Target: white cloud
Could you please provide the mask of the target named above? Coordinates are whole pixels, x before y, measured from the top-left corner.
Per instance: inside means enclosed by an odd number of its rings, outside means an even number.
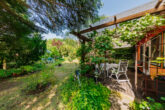
[[[60,38],[64,38],[62,36],[54,34],[55,33],[49,33],[47,34],[43,34],[41,35],[45,38],[43,39],[47,39]]]

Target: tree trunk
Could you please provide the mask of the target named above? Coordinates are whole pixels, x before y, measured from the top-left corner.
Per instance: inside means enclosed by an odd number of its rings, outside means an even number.
[[[0,59],[1,60],[0,63],[1,61],[0,66],[1,64],[0,69],[4,68],[3,67],[3,58]]]
[[[85,61],[85,54],[84,49],[82,49],[81,62],[84,63]],[[85,42],[84,39],[81,45],[82,46],[85,46]],[[82,48],[83,47],[81,47],[81,48]]]
[[[3,62],[3,70],[6,70],[7,68],[6,59],[4,57]]]

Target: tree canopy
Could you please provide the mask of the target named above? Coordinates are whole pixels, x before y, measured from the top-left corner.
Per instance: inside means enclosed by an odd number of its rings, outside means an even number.
[[[89,20],[94,20],[92,19],[97,18],[98,9],[100,8],[101,4],[101,0],[13,0],[15,1],[7,0],[2,0],[4,1],[0,1],[0,10],[2,14],[0,15],[3,16],[5,15],[3,14],[8,14],[12,16],[17,20],[32,28],[33,29],[39,30],[41,31],[42,30],[32,23],[30,22],[34,20],[35,24],[39,24],[40,26],[44,27],[50,31],[55,32],[60,32],[65,29],[71,30],[76,29],[80,29],[81,26],[88,23]],[[21,13],[19,13],[27,9],[28,10],[26,16]],[[28,16],[30,19],[31,20],[26,19]]]

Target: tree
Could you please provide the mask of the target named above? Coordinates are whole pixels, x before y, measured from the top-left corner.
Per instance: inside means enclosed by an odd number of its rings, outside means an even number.
[[[21,51],[23,56],[23,54],[30,55],[34,55],[27,52],[37,51],[35,50],[30,50],[30,45],[33,41],[30,38],[30,34],[36,32],[44,32],[47,30],[54,32],[60,32],[65,29],[72,30],[77,29],[79,30],[82,26],[83,25],[87,24],[89,20],[94,20],[92,19],[97,18],[98,9],[99,9],[101,5],[101,1],[99,0],[45,0],[1,0],[0,3],[0,48],[2,48],[0,52],[1,56],[2,61],[3,59],[4,65],[4,69],[6,69],[6,60],[9,60],[13,58],[18,52],[21,59]],[[26,59],[25,64],[27,63],[28,59]],[[34,60],[38,59],[37,56]],[[24,60],[22,59],[21,63]],[[27,44],[26,46],[26,42],[27,40]],[[35,25],[38,24],[40,25]],[[21,45],[22,47],[19,46]]]
[[[54,49],[58,50],[58,52],[61,58],[62,56],[62,52],[61,48],[63,44],[60,40],[54,39],[53,38],[52,45],[52,46],[57,47],[53,49],[56,50]]]
[[[54,58],[59,57],[68,57],[69,60],[72,60],[76,58],[76,52],[79,46],[78,43],[79,42],[70,38],[60,39],[54,38],[56,39],[48,40],[47,43],[48,50],[52,51],[51,52],[51,57],[56,57]]]
[[[27,10],[24,6],[21,5],[14,1],[10,0],[2,0],[4,1],[0,1],[0,50],[1,58],[3,61],[3,69],[6,69],[6,62],[12,58],[10,57],[16,56],[13,54],[21,48],[19,48],[22,43],[23,42],[18,42],[21,41],[23,39],[24,39],[32,32],[33,32],[32,28],[31,28],[27,25],[23,24],[22,22],[18,20],[11,14],[10,13],[12,8],[12,12],[13,10],[16,14],[21,15],[24,20],[28,21]],[[29,21],[30,25],[31,24],[33,23]],[[6,3],[3,5],[1,4]],[[10,8],[8,6],[12,7]],[[4,9],[7,8],[9,9]],[[3,8],[4,7],[6,8]]]
[[[27,16],[23,16],[15,10],[16,5],[21,7],[18,9],[22,9],[22,7],[26,7],[27,10],[28,8],[28,16],[32,18],[30,19],[35,22],[37,22],[36,23],[46,27],[47,29],[52,31],[53,32],[60,32],[65,29],[71,30],[76,29],[80,29],[82,25],[87,24],[89,20],[94,20],[92,19],[97,18],[98,10],[101,6],[101,0],[13,0],[15,1],[7,0],[1,0],[0,3],[0,7],[1,11],[15,17],[15,19],[20,21],[24,24],[25,24],[35,30],[42,30],[28,20],[24,18],[28,17]]]

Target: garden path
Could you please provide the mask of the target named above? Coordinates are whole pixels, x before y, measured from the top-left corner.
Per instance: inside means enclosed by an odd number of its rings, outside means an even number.
[[[58,96],[60,91],[57,91],[58,86],[70,75],[73,73],[78,66],[78,64],[76,63],[71,63],[67,62],[69,63],[65,63],[60,67],[56,67],[52,70],[50,71],[54,72],[54,76],[55,84],[54,84],[45,91],[39,94],[30,95],[28,96],[24,94],[21,92],[21,88],[24,86],[26,78],[30,77],[34,75],[40,74],[42,72],[34,73],[36,74],[27,75],[20,77],[11,78],[6,80],[0,81],[0,110],[15,110],[19,109],[28,110],[53,110],[56,108],[63,109],[63,106],[61,102],[59,101]]]

